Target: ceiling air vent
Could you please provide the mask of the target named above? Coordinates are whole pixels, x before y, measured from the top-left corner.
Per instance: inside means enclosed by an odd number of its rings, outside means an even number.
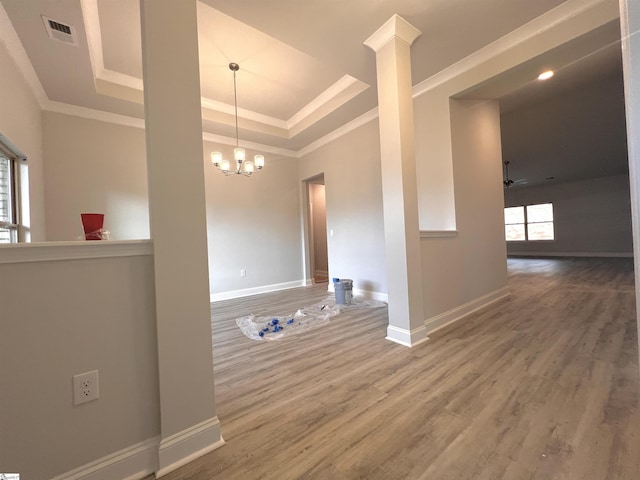
[[[77,46],[77,41],[75,31],[75,27],[71,26],[65,24],[42,15],[46,30],[50,39]]]

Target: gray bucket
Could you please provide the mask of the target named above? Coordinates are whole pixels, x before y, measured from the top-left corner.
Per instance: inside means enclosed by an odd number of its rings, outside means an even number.
[[[349,279],[342,279],[334,278],[333,281],[335,293],[336,303],[340,305],[350,304],[352,300],[352,292],[353,280]]]

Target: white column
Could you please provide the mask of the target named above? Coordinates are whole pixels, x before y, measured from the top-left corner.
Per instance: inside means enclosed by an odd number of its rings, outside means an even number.
[[[205,195],[196,0],[141,0],[141,17],[146,135],[151,233],[154,250],[155,284],[159,370],[161,439],[157,477],[223,444],[215,408],[210,309]]]
[[[421,32],[400,17],[395,15],[364,43],[376,52],[378,98],[385,238],[385,248],[388,283],[389,322],[387,333],[388,339],[407,346],[413,346],[427,340],[423,309],[422,264],[421,260],[415,151],[413,103],[412,94],[410,46]]]
[[[620,10],[622,53],[624,76],[625,100],[629,169],[632,215],[634,252],[635,284],[638,328],[640,332],[640,3],[636,0],[620,0]]]

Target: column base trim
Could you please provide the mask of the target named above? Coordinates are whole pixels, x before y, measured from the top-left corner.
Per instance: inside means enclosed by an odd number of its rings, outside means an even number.
[[[166,438],[160,442],[158,468],[156,471],[156,479],[226,444],[221,436],[220,423],[216,416]]]
[[[387,328],[387,334],[386,339],[404,346],[410,347],[414,347],[423,343],[429,340],[426,327],[422,326],[416,329],[410,330],[412,331],[389,325]]]

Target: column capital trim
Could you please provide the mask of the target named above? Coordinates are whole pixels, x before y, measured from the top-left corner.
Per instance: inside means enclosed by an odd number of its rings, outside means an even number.
[[[413,43],[416,38],[422,34],[422,32],[398,15],[395,14],[363,43],[376,52],[396,37],[409,45]]]

